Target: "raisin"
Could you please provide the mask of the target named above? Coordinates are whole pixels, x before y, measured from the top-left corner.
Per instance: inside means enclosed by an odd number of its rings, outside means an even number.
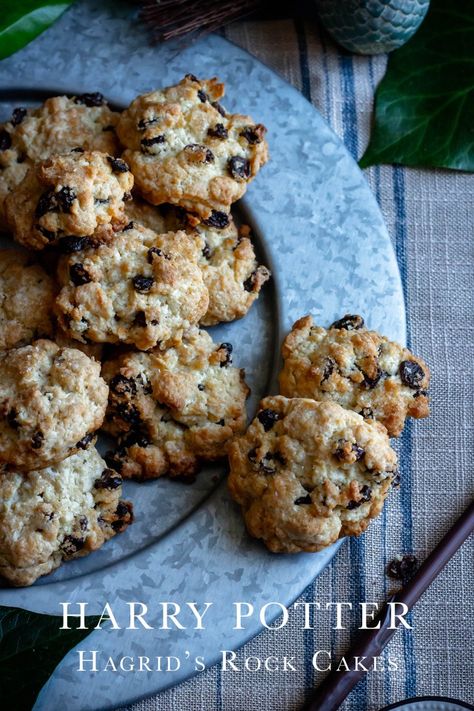
[[[113,173],[122,173],[129,172],[130,169],[128,165],[124,160],[110,156],[107,156],[107,159],[111,166]]]
[[[104,459],[108,467],[120,473],[122,469],[123,465],[122,461],[120,459],[118,452],[107,451],[104,456]]]
[[[134,318],[133,324],[141,328],[146,328],[147,326],[147,321],[145,312],[141,310],[142,311],[137,311]]]
[[[64,212],[69,212],[72,206],[74,201],[77,197],[75,191],[71,188],[67,186],[63,186],[59,191],[55,193],[56,200],[59,205],[60,209]]]
[[[84,547],[85,543],[85,540],[71,535],[67,535],[62,541],[61,548],[65,556],[72,556]]]
[[[203,224],[212,227],[219,229],[223,229],[229,225],[229,217],[226,213],[219,211],[213,210],[211,214],[207,219],[203,220]]]
[[[86,516],[81,516],[78,521],[80,530],[82,531],[86,531],[88,527],[88,520]]]
[[[132,278],[133,285],[135,290],[140,293],[146,293],[150,291],[154,283],[153,277],[149,277],[142,275],[138,275]]]
[[[120,403],[117,407],[117,412],[121,419],[133,426],[137,426],[141,424],[141,420],[140,413],[137,407],[128,403]]]
[[[71,281],[77,286],[83,285],[91,282],[92,280],[89,273],[81,263],[76,263],[70,266],[69,272]]]
[[[150,394],[153,392],[153,388],[150,382],[148,381],[147,381],[142,385],[144,394]],[[159,340],[156,347],[159,348],[161,342]]]
[[[39,231],[48,241],[54,241],[56,237],[56,233],[48,230],[43,227],[39,225],[37,225],[35,229]]]
[[[355,443],[352,443],[349,450],[349,444],[350,444],[347,440],[341,439],[338,441],[338,445],[334,453],[337,458],[341,461],[346,462],[352,462],[352,458],[351,454],[354,453],[355,455],[355,461],[359,461],[364,455],[365,451]]]
[[[133,229],[134,229],[135,226],[133,221],[130,221],[123,229],[122,231],[127,231]]]
[[[417,398],[421,396],[425,396],[425,398],[428,394],[428,391],[424,389],[419,389],[413,394],[413,398]]]
[[[365,453],[365,450],[357,445],[358,444],[353,444],[352,447],[352,451],[355,453],[356,457],[356,461],[360,461],[363,457]]]
[[[61,238],[58,245],[62,253],[67,254],[71,254],[80,251],[84,250],[92,246],[91,240],[87,237],[66,236],[66,237]]]
[[[0,133],[0,151],[3,151],[8,149],[11,147],[12,143],[11,137],[9,133],[5,130],[1,130]]]
[[[118,519],[111,524],[114,531],[118,532],[122,530],[127,524],[133,522],[133,508],[131,503],[124,501],[120,501],[115,512],[118,518]]]
[[[273,410],[269,409],[263,409],[257,414],[257,418],[264,428],[264,431],[267,432],[272,429],[274,425],[280,418],[279,414]]]
[[[99,489],[114,490],[120,487],[122,483],[122,478],[117,472],[112,469],[107,468],[102,472],[101,477],[95,480],[94,484],[94,488]]]
[[[198,144],[189,144],[185,146],[184,151],[193,154],[198,154],[202,153],[203,157],[200,160],[200,162],[205,163],[214,163],[214,155],[211,150],[202,145]]]
[[[400,377],[403,383],[409,387],[414,389],[418,389],[422,382],[425,376],[424,370],[421,367],[416,361],[406,360],[400,363],[399,369]]]
[[[271,456],[271,458],[278,462],[280,465],[285,466],[287,462],[283,455],[279,452],[274,452]],[[267,457],[269,456],[267,453]]]
[[[218,351],[225,351],[225,359],[220,361],[220,367],[226,367],[232,363],[232,355],[233,348],[232,344],[228,343],[221,343],[217,350]]]
[[[33,449],[39,449],[43,446],[44,440],[44,434],[40,431],[39,430],[33,434],[31,441],[31,445]]]
[[[137,124],[137,128],[142,131],[149,127],[150,126],[155,124],[159,121],[159,117],[152,117],[154,118],[146,119],[140,119]]]
[[[97,205],[109,204],[110,200],[109,198],[95,198],[94,200],[94,204]]]
[[[363,407],[359,413],[364,419],[374,419],[374,415],[372,409],[368,407]]]
[[[307,505],[312,503],[312,501],[311,497],[308,493],[307,495],[297,498],[294,502],[295,505]]]
[[[134,198],[133,197],[131,192],[125,192],[123,196],[123,202],[130,201]]]
[[[40,217],[49,212],[55,210],[57,206],[55,192],[50,190],[42,194],[39,199],[36,207],[35,212],[36,217]]]
[[[361,498],[357,500],[353,500],[348,503],[346,507],[347,509],[351,510],[355,509],[359,507],[364,503],[370,501],[372,494],[372,490],[368,485],[364,485],[360,490]]]
[[[334,359],[330,357],[326,357],[321,382],[321,384],[327,380],[332,374],[334,371],[336,367],[336,363]]]
[[[134,431],[136,432],[132,432],[120,443],[122,448],[126,449],[133,446],[138,446],[142,448],[145,448],[149,446],[150,442],[146,435],[138,431]]]
[[[202,103],[205,103],[208,99],[208,97],[206,93],[201,89],[200,88],[197,92],[197,95]]]
[[[214,137],[221,139],[226,139],[228,136],[228,132],[227,130],[222,123],[218,123],[213,127],[215,128],[209,128],[207,132],[209,136]]]
[[[157,136],[152,138],[145,138],[141,140],[142,153],[143,152],[150,152],[146,150],[152,146],[157,144],[161,144],[165,142],[165,135],[161,134]]]
[[[13,110],[11,118],[11,122],[13,126],[16,126],[22,123],[23,119],[26,117],[27,113],[27,109],[23,107],[18,107]]]
[[[254,448],[250,450],[247,455],[248,458],[251,463],[256,463],[257,461],[257,452],[256,448]]]
[[[6,418],[9,426],[16,430],[20,427],[20,424],[17,419],[16,419],[18,415],[17,409],[13,408],[8,411]]]
[[[191,81],[199,83],[199,81],[197,77],[193,74],[191,73],[187,73],[185,76],[185,78]]]
[[[86,450],[88,446],[94,438],[95,436],[95,432],[94,432],[86,434],[78,443],[77,441],[76,447],[83,450]]]
[[[235,180],[240,181],[248,179],[250,176],[250,162],[246,159],[242,157],[238,156],[234,156],[229,159],[228,164],[228,168],[231,175]]]
[[[329,327],[329,329],[339,329],[351,331],[361,329],[364,325],[364,319],[358,315],[353,315],[347,314],[340,319],[332,323]]]
[[[213,101],[215,102],[211,102],[211,105],[218,111],[221,116],[226,117],[226,111],[218,101]]]
[[[128,502],[124,501],[119,501],[116,511],[116,514],[120,517],[124,517],[132,514],[132,504]]]
[[[256,273],[256,269],[243,283],[244,290],[248,292],[252,292],[254,290],[257,271]]]
[[[170,255],[163,252],[160,248],[156,247],[153,247],[148,250],[147,259],[150,264],[154,263],[153,262],[153,256],[156,255],[157,257],[161,257],[167,260],[171,259]]]
[[[85,105],[89,107],[96,107],[104,105],[105,101],[103,94],[99,92],[95,92],[93,93],[86,93],[76,96],[74,100],[76,104],[81,104]]]
[[[398,556],[391,561],[387,567],[387,575],[390,577],[404,582],[410,579],[416,571],[418,566],[417,558],[411,554],[406,554],[402,556]]]
[[[269,464],[268,462],[274,461],[281,465],[285,465],[286,461],[279,452],[271,453],[273,452],[267,452],[263,458],[260,463],[260,470],[267,474],[275,474],[276,470],[276,467]]]
[[[377,366],[377,371],[373,377],[370,376],[361,369],[360,369],[364,377],[362,384],[366,389],[372,389],[377,386],[383,374],[382,370]]]
[[[197,386],[198,390],[202,392],[203,391],[205,390],[205,385],[201,383],[200,382]]]
[[[137,394],[137,388],[135,380],[132,378],[128,378],[122,374],[118,374],[112,378],[109,384],[110,389],[117,394],[122,396],[123,395],[129,394],[133,396]]]
[[[207,242],[206,242],[204,247],[202,250],[202,256],[207,259],[211,256],[211,253],[210,248]]]
[[[254,126],[249,126],[242,130],[239,135],[243,137],[247,140],[249,144],[253,145],[258,144],[263,141],[263,137],[266,131],[265,127],[261,124],[258,124]]]

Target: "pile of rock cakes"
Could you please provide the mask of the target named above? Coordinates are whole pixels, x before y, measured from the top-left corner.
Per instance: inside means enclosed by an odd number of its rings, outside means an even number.
[[[250,228],[235,223],[230,210],[268,159],[265,127],[246,115],[227,113],[220,103],[225,87],[215,79],[201,81],[189,74],[176,85],[137,97],[123,113],[111,110],[101,93],[53,97],[37,108],[15,108],[9,121],[0,126],[0,224],[17,244],[0,252],[0,575],[14,585],[29,585],[67,560],[90,553],[133,522],[132,503],[122,500],[122,478],[151,479],[166,475],[192,482],[203,462],[225,458],[232,437],[245,431],[248,389],[243,370],[235,366],[232,344],[215,342],[203,328],[245,316],[271,273],[256,259]],[[96,448],[97,432],[102,429],[116,437],[116,447],[103,459]]]
[[[268,159],[265,126],[244,115],[228,113],[220,103],[225,88],[217,79],[199,80],[189,73],[177,85],[138,96],[122,113],[110,109],[101,93],[54,97],[35,109],[17,108],[0,130],[0,224],[17,244],[0,252],[0,575],[15,586],[29,585],[67,560],[93,552],[134,521],[132,503],[121,499],[123,478],[143,481],[166,476],[191,483],[204,462],[230,458],[229,490],[241,508],[248,531],[275,552],[318,551],[345,535],[359,535],[381,510],[389,490],[399,482],[397,458],[389,439],[401,435],[406,417],[428,416],[429,367],[405,348],[366,328],[362,317],[348,314],[324,330],[308,316],[297,321],[283,343],[280,395],[265,397],[247,429],[246,401],[250,391],[232,344],[215,342],[204,328],[244,317],[271,275],[257,260],[249,226],[236,225],[230,210]],[[95,446],[100,430],[115,438],[115,447],[102,458]]]

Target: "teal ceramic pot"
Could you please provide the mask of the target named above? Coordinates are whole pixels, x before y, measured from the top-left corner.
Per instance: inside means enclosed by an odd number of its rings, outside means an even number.
[[[424,18],[429,6],[429,0],[316,0],[317,9],[321,20],[325,28],[340,45],[352,52],[360,54],[376,54],[389,52],[405,44],[416,31]]]

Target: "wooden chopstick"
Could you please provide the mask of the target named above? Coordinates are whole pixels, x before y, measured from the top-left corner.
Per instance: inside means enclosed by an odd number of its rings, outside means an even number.
[[[351,671],[335,671],[337,664],[315,691],[303,707],[304,711],[335,711],[361,679],[366,672],[353,669],[352,661],[357,657],[365,657],[364,666],[370,666],[374,657],[378,656],[398,629],[389,629],[390,613],[388,602],[403,602],[410,610],[459,548],[474,530],[474,500],[446,534],[420,567],[417,572],[404,587],[387,601],[379,614],[374,620],[373,627],[380,621],[380,629],[361,630],[349,651],[344,657]]]

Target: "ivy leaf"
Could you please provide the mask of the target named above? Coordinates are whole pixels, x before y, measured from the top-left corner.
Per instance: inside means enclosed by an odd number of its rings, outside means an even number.
[[[73,0],[1,0],[0,27],[0,59],[7,57],[23,47],[45,30],[72,4]]]
[[[360,162],[361,167],[384,163],[438,167],[474,171],[474,17],[472,0],[458,0],[448,3],[443,0],[432,0],[426,19],[412,39],[403,47],[395,51],[389,58],[386,74],[377,89],[375,103],[375,123],[369,145]]]
[[[40,614],[13,607],[0,607],[0,696],[2,708],[18,711],[31,711],[39,692],[65,654],[88,635],[99,621],[99,617],[86,617],[86,629],[76,629],[80,622],[79,618],[69,618],[70,630],[61,630],[62,617]]]

